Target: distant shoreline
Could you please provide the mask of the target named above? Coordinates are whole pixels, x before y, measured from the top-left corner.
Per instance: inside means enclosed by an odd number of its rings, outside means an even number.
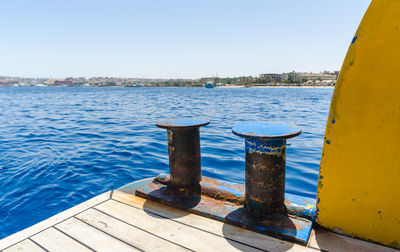
[[[248,87],[244,86],[220,86],[216,88],[334,88],[334,85],[333,87],[331,86],[252,86]]]
[[[52,88],[73,87],[91,87],[96,88],[100,87],[119,88],[155,88],[159,87],[164,88],[206,88],[203,86],[204,87],[198,86],[147,86],[138,87],[132,86],[50,86],[43,85],[39,86],[0,86],[0,88],[3,87],[48,87]],[[334,86],[251,86],[237,85],[233,85],[231,86],[228,85],[224,86],[218,86],[214,88],[334,88]]]

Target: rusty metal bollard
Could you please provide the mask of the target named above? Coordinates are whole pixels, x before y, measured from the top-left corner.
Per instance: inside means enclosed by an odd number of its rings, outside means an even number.
[[[208,125],[211,121],[199,119],[173,119],[164,121],[157,122],[156,126],[158,127],[167,129],[168,139],[169,164],[170,176],[169,187],[180,188],[193,188],[198,186],[201,180],[201,165],[200,142],[200,138],[199,127]]]
[[[286,143],[286,139],[300,135],[302,131],[284,124],[276,123],[254,122],[250,122],[234,126],[232,130],[234,134],[245,138],[245,144],[246,156],[245,161],[246,165],[245,176],[245,207],[248,211],[257,216],[262,216],[277,213],[285,213],[286,209],[284,203],[285,187]]]

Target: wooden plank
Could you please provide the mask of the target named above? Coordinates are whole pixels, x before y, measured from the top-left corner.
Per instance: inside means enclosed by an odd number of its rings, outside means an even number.
[[[399,252],[399,250],[394,249],[373,243],[341,235],[322,229],[313,230],[310,236],[309,246],[312,247],[318,248],[325,251],[349,251],[378,252]]]
[[[159,203],[148,200],[118,191],[114,191],[112,198],[121,202],[134,206],[134,207],[155,213],[183,224],[192,226],[214,234],[223,237],[242,243],[257,247],[263,250],[274,251],[280,250],[289,251],[315,251],[315,250],[299,245],[284,241],[234,226],[193,214],[189,214],[185,211],[169,207]]]
[[[153,214],[118,202],[113,200],[110,200],[95,207],[97,209],[108,214],[137,227],[157,235],[160,237],[181,245],[192,250],[199,251],[261,251],[256,249],[233,241],[229,241],[222,237],[185,225]]]
[[[110,198],[111,191],[104,193],[97,196],[84,202],[69,209],[51,217],[28,228],[0,240],[0,251],[27,238],[51,226],[67,219],[85,210]]]
[[[248,230],[244,230],[234,226],[224,224],[215,220],[211,220],[201,216],[189,215],[184,211],[176,209],[170,209],[170,207],[129,194],[114,190],[113,199],[117,200],[141,209],[145,209],[182,223],[195,226],[202,229],[219,235],[223,235],[228,238],[248,244],[253,244],[260,248],[271,251],[282,250],[297,250],[295,251],[308,250],[305,247],[262,235]],[[391,252],[398,252],[398,250],[361,240],[337,234],[322,229],[312,230],[308,247],[317,251],[319,250],[332,251],[338,250],[343,251],[365,251],[370,252],[374,251]],[[224,232],[221,232],[223,226]]]
[[[75,218],[71,218],[56,225],[56,229],[57,228],[82,243],[97,251],[141,251],[123,242],[118,240],[107,234],[94,228]]]
[[[136,247],[145,251],[189,251],[182,247],[163,239],[159,238],[153,234],[151,234],[134,227],[93,209],[90,209],[76,216],[79,219],[107,233]]]
[[[36,242],[47,250],[52,251],[61,251],[59,252],[66,251],[92,251],[92,250],[74,240],[74,239],[53,228],[49,228],[31,237],[32,240]]]
[[[27,239],[26,239],[2,251],[5,252],[15,252],[19,251],[19,252],[23,251],[30,252],[41,252],[45,251],[45,250],[41,248],[33,242]]]

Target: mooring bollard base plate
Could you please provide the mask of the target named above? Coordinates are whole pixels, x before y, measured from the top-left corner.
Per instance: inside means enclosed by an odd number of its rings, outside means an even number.
[[[261,233],[283,239],[302,244],[307,244],[312,225],[312,220],[289,214],[278,214],[261,217],[255,217],[248,213],[244,208],[241,200],[244,194],[244,185],[213,179],[203,177],[201,193],[188,193],[185,190],[173,189],[168,188],[166,184],[159,183],[156,179],[147,182],[136,188],[134,192],[128,188],[120,188],[120,190],[135,194],[140,197],[155,201],[213,219],[245,228]],[[285,203],[293,204],[299,208],[298,212],[304,214],[304,209],[309,210],[308,214],[314,214],[314,208],[310,209],[310,204],[314,201],[310,199],[302,201],[303,197],[296,201],[295,197]],[[216,187],[220,192],[226,196],[218,197],[220,193],[214,190]],[[230,190],[233,196],[228,198]],[[301,206],[304,202],[307,206]]]

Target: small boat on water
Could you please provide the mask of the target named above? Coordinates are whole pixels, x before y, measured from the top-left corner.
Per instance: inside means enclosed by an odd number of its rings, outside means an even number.
[[[206,88],[214,88],[215,84],[214,86],[214,82],[210,81],[211,82],[207,82],[205,85]]]

